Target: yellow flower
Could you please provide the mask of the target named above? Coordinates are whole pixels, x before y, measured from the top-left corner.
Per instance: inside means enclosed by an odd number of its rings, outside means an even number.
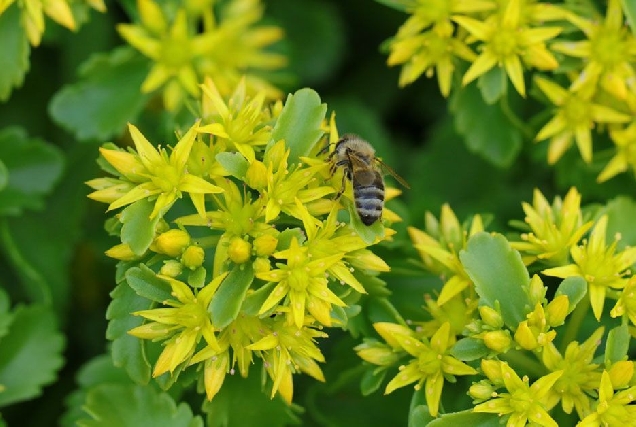
[[[590,235],[589,241],[580,246],[573,246],[570,251],[574,263],[544,270],[542,274],[563,278],[574,276],[581,276],[588,282],[590,302],[596,319],[600,319],[603,309],[608,289],[620,289],[624,288],[629,279],[624,276],[629,273],[629,269],[636,260],[636,247],[626,249],[616,254],[617,238],[609,247],[606,243],[607,216],[603,215],[596,223]]]
[[[552,27],[530,28],[525,24],[522,6],[522,0],[507,0],[502,13],[492,15],[483,22],[464,16],[453,17],[454,21],[464,28],[474,37],[482,42],[481,53],[466,72],[461,83],[465,85],[496,66],[503,67],[518,93],[525,97],[525,87],[522,61],[527,65],[546,70],[551,70],[557,68],[558,62],[545,46],[545,42],[555,37],[563,30],[559,27]]]
[[[600,386],[598,392],[598,400],[594,412],[589,415],[580,422],[576,427],[626,426],[633,426],[636,415],[636,405],[630,404],[636,400],[636,386],[617,392],[612,384],[609,373],[605,369],[601,377]]]
[[[618,300],[609,314],[613,317],[626,316],[631,321],[632,325],[636,326],[636,276],[629,277],[629,279]]]
[[[597,177],[597,181],[601,183],[606,181],[618,174],[624,172],[630,167],[636,175],[636,121],[632,121],[626,128],[616,129],[609,129],[610,137],[616,149],[616,153]]]
[[[521,252],[524,263],[528,265],[538,260],[550,266],[560,266],[566,264],[571,247],[576,244],[591,227],[593,222],[582,223],[582,215],[580,207],[581,196],[573,186],[568,192],[563,200],[557,196],[551,206],[543,195],[538,189],[534,189],[532,205],[524,202],[522,206],[526,215],[525,221],[532,231],[521,235],[522,242],[511,242],[511,247]]]
[[[200,177],[190,174],[186,166],[196,136],[198,121],[178,142],[169,156],[163,148],[156,149],[133,124],[129,124],[129,129],[136,148],[136,152],[126,152],[119,150],[100,148],[100,153],[124,178],[136,186],[110,204],[107,210],[111,210],[151,197],[156,198],[154,208],[150,216],[151,220],[158,215],[162,216],[184,192],[188,192],[199,215],[205,216],[204,194],[217,193],[224,191]],[[89,197],[95,197],[93,192]]]
[[[590,413],[592,400],[590,397],[598,386],[602,375],[597,370],[598,364],[592,363],[596,350],[600,344],[604,330],[601,326],[582,343],[574,342],[569,343],[563,356],[552,343],[544,347],[541,356],[544,364],[551,372],[560,371],[564,372],[550,389],[546,398],[548,408],[552,408],[560,401],[564,412],[570,414],[574,408],[581,419]]]
[[[177,366],[186,361],[192,356],[200,340],[204,338],[208,346],[220,351],[215,334],[215,329],[211,322],[208,307],[216,290],[227,274],[223,274],[217,277],[195,294],[187,284],[166,276],[158,276],[168,282],[172,290],[173,299],[165,301],[164,304],[171,306],[170,308],[158,308],[133,312],[134,315],[141,316],[151,321],[141,326],[132,329],[127,333],[142,339],[167,339],[165,346],[156,363],[153,372],[154,377],[161,375],[166,372],[173,372]]]
[[[77,25],[73,16],[68,0],[20,0],[16,3],[22,10],[20,20],[23,27],[32,46],[37,46],[40,44],[42,35],[45,30],[44,13],[59,24],[73,31],[77,30]],[[12,4],[16,1],[14,0],[0,0],[0,15]]]
[[[592,142],[591,129],[598,123],[624,123],[630,121],[631,117],[606,106],[596,103],[592,99],[593,92],[587,87],[577,91],[567,90],[555,83],[542,77],[536,77],[535,82],[539,88],[557,108],[554,116],[538,133],[535,140],[539,141],[550,138],[550,143],[548,151],[548,163],[553,164],[557,162],[563,154],[571,145],[574,138],[581,156],[585,162],[589,163],[592,159]]]
[[[407,364],[399,367],[400,371],[386,386],[385,395],[416,381],[415,389],[420,389],[424,384],[426,400],[431,415],[437,417],[439,404],[445,379],[453,381],[455,376],[468,375],[475,375],[477,371],[454,357],[450,354],[450,350],[455,342],[455,336],[451,331],[449,323],[444,323],[434,335],[429,340],[425,338],[419,338],[409,328],[399,325],[383,323],[375,323],[374,328],[389,344],[406,352],[414,358]]]
[[[503,384],[508,391],[504,393],[492,393],[496,397],[474,407],[474,412],[494,413],[501,416],[508,415],[506,427],[516,427],[525,426],[529,422],[542,426],[559,427],[546,410],[545,398],[561,375],[562,371],[553,372],[540,378],[531,385],[528,378],[524,376],[523,381],[518,375],[507,363],[494,361],[482,360],[482,370],[494,384]],[[496,365],[487,369],[486,362]]]
[[[629,91],[633,89],[633,83],[636,78],[636,73],[633,65],[636,59],[636,39],[625,23],[620,0],[609,0],[604,21],[589,20],[573,13],[568,13],[567,18],[571,23],[581,29],[588,39],[583,41],[570,41],[553,43],[552,49],[570,56],[584,59],[585,66],[571,86],[571,90],[576,91],[584,87],[596,88],[597,84],[618,99],[625,99]]]

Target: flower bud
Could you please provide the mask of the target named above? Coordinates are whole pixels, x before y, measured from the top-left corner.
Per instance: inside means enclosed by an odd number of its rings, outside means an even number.
[[[531,279],[529,286],[529,298],[533,305],[539,303],[543,303],[545,298],[546,288],[543,283],[540,277],[535,274]]]
[[[388,346],[382,343],[366,342],[355,347],[355,350],[360,358],[375,365],[384,366],[389,366],[397,362],[399,358],[397,354]]]
[[[634,374],[634,362],[628,360],[624,361],[619,361],[614,363],[611,367],[608,372],[611,380],[612,385],[615,390],[621,389],[628,386]]]
[[[481,368],[484,374],[495,384],[502,384],[503,380],[501,368],[501,364],[502,362],[494,360],[488,359],[482,359],[481,364]]]
[[[123,261],[130,261],[136,259],[137,255],[132,251],[129,245],[125,243],[120,244],[116,245],[104,252],[109,257]]]
[[[151,249],[158,253],[164,254],[173,257],[179,256],[182,252],[190,243],[190,237],[188,233],[179,229],[171,229],[157,236]]]
[[[496,394],[495,390],[491,384],[483,380],[479,382],[472,384],[469,389],[469,395],[475,399],[481,401],[485,401],[495,396]]]
[[[484,333],[483,338],[484,344],[490,349],[499,353],[506,352],[510,347],[512,341],[507,331],[498,330],[496,331],[491,331]]]
[[[267,187],[268,183],[268,173],[267,168],[263,162],[256,160],[254,160],[249,166],[246,172],[245,183],[250,187],[256,190],[261,190]]]
[[[272,254],[276,249],[278,242],[277,238],[270,234],[264,234],[254,239],[254,248],[258,257],[266,257]]]
[[[527,350],[531,350],[535,349],[538,345],[537,339],[528,325],[528,321],[524,321],[519,324],[514,336],[516,342],[523,348]]]
[[[569,298],[565,295],[561,295],[554,298],[548,305],[546,309],[546,316],[548,323],[551,327],[555,327],[559,326],[563,324],[568,313],[569,307]]]
[[[263,273],[267,272],[271,270],[271,265],[269,259],[265,258],[256,258],[253,264],[254,273],[256,274]]]
[[[166,260],[160,270],[159,274],[170,277],[177,277],[182,271],[182,264],[175,260]]]
[[[495,329],[501,328],[504,324],[503,319],[500,313],[494,309],[485,305],[483,305],[478,308],[482,321],[487,325]]]
[[[205,255],[203,248],[195,245],[192,245],[187,247],[182,256],[181,259],[182,264],[189,269],[193,270],[201,266],[203,263]]]
[[[228,252],[228,256],[231,261],[237,264],[241,264],[245,262],[250,259],[251,253],[251,244],[243,239],[239,237],[233,237],[230,241]]]

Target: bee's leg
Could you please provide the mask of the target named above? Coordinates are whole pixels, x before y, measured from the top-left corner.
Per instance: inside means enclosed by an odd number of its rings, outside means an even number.
[[[346,188],[346,179],[352,180],[351,179],[351,174],[349,170],[348,169],[343,172],[343,176],[341,186],[341,188],[334,198],[336,200],[338,200],[344,192]]]

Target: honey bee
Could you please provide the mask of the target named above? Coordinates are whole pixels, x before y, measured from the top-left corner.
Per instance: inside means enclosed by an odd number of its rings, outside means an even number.
[[[405,187],[410,188],[408,184],[388,166],[376,157],[374,148],[365,140],[354,134],[346,134],[336,143],[334,151],[330,153],[328,160],[332,163],[330,173],[334,174],[337,168],[342,167],[344,172],[341,189],[335,197],[339,198],[345,190],[345,178],[352,182],[356,211],[363,224],[370,226],[381,218],[385,195],[385,187],[380,168],[386,171]]]

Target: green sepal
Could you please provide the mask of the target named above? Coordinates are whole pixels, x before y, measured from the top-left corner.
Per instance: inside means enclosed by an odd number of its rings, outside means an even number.
[[[43,386],[50,384],[57,379],[57,373],[63,364],[64,337],[58,330],[56,318],[50,306],[36,304],[28,306],[20,306],[13,313],[10,325],[6,325],[8,319],[6,312],[1,317],[8,329],[0,341],[0,383],[2,387],[0,394],[0,407],[33,398],[41,394]],[[8,298],[3,303],[8,310]]]
[[[139,256],[143,255],[153,241],[155,236],[156,225],[160,218],[159,214],[152,219],[149,218],[155,204],[147,199],[143,199],[133,203],[124,209],[120,216],[120,221],[123,225],[121,231],[121,242],[129,245],[133,253]]]
[[[245,180],[246,174],[249,164],[247,160],[244,156],[239,153],[226,152],[222,152],[217,154],[215,158],[220,165],[229,173],[234,177],[243,181]]]
[[[75,134],[79,140],[95,139],[106,140],[123,132],[127,122],[133,121],[147,103],[150,95],[141,93],[140,88],[149,70],[150,60],[129,46],[117,48],[106,54],[94,54],[82,65],[79,71],[81,80],[77,83],[65,86],[53,97],[49,107],[49,113],[57,123]]]
[[[126,281],[129,285],[138,295],[155,302],[162,303],[168,300],[174,299],[171,294],[172,290],[170,285],[164,280],[158,277],[155,272],[142,263],[139,267],[134,267],[127,270],[125,274]]]
[[[610,330],[608,334],[605,352],[605,356],[604,363],[608,366],[619,361],[627,360],[627,356],[629,348],[630,336],[627,324],[623,324]]]
[[[0,101],[4,101],[8,100],[14,87],[20,87],[23,83],[25,75],[29,68],[29,57],[31,48],[26,35],[22,27],[22,20],[20,16],[22,10],[18,5],[17,1],[0,14],[0,39],[2,42],[2,49],[0,49]]]
[[[133,427],[203,427],[203,421],[200,416],[195,416],[188,404],[184,402],[177,404],[169,394],[157,391],[151,387],[144,387],[136,385],[110,384],[101,384],[91,389],[87,394],[84,408],[91,418],[79,420],[77,425],[81,427],[99,427],[104,426]]]
[[[475,285],[476,291],[480,297],[482,302],[495,309],[497,300],[500,304],[502,317],[507,326],[515,330],[520,322],[526,318],[527,311],[531,304],[527,293],[530,277],[518,251],[514,250],[504,236],[498,234],[493,235],[483,231],[472,236],[467,243],[465,250],[460,251],[460,259],[468,275]]]
[[[321,102],[319,95],[313,90],[308,88],[303,88],[289,95],[272,132],[272,139],[268,148],[276,142],[283,139],[290,150],[288,164],[296,164],[301,156],[307,156],[323,134],[321,127],[328,107]]]
[[[566,278],[561,282],[556,291],[555,296],[566,295],[569,303],[568,314],[569,314],[575,309],[577,305],[586,295],[588,286],[584,278],[580,276],[572,276],[567,278]]]
[[[208,308],[211,315],[212,324],[217,328],[221,329],[230,324],[238,315],[245,298],[248,290],[254,278],[254,272],[251,263],[246,263],[239,265],[235,265],[227,276],[220,285],[212,299]]]
[[[487,356],[490,352],[482,340],[470,337],[466,337],[457,341],[450,351],[451,355],[461,361],[473,361]]]
[[[137,294],[126,281],[116,287],[110,294],[112,299],[106,313],[106,318],[109,322],[106,333],[106,338],[113,341],[111,351],[114,366],[124,369],[133,381],[140,384],[147,384],[151,376],[151,367],[146,355],[145,349],[140,339],[128,334],[128,331],[142,324],[143,318],[130,314],[137,311],[148,309],[150,305],[148,299]]]
[[[360,390],[363,396],[367,396],[375,392],[379,389],[383,382],[387,374],[387,369],[383,369],[379,370],[375,367],[365,370],[361,380],[360,386]]]

